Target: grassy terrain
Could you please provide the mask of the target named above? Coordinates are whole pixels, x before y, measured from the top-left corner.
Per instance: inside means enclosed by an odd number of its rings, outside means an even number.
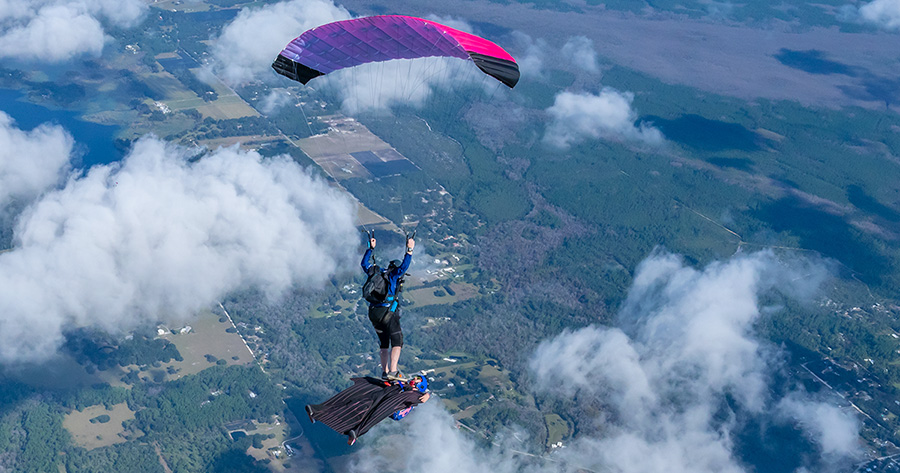
[[[301,139],[299,143],[300,148],[314,160],[320,157],[338,154],[347,154],[355,152],[389,149],[390,146],[360,123],[353,119],[338,115],[320,118],[331,127],[327,134]]]
[[[569,424],[557,414],[549,414],[544,416],[548,432],[547,447],[550,448],[555,444],[559,442],[569,434]]]
[[[405,297],[415,302],[418,307],[436,304],[447,304],[455,302],[467,300],[478,296],[478,287],[470,283],[454,282],[447,283],[456,294],[452,296],[448,294],[440,297],[434,295],[435,290],[443,290],[443,287],[431,287],[411,290],[405,293]]]
[[[247,117],[259,115],[257,111],[249,106],[239,97],[231,93],[228,95],[220,95],[218,99],[210,102],[206,102],[199,99],[201,103],[198,103],[186,108],[193,108],[202,114],[204,118],[208,117],[221,120]]]
[[[200,315],[190,323],[191,331],[185,334],[176,334],[166,333],[160,337],[173,342],[183,357],[183,361],[172,361],[162,364],[162,371],[170,366],[178,372],[173,375],[167,375],[168,379],[177,379],[183,376],[196,373],[216,364],[207,360],[206,355],[211,355],[218,359],[224,360],[229,364],[248,364],[253,362],[253,357],[237,333],[229,333],[225,330],[233,327],[228,321],[220,322],[219,317],[209,312]],[[153,375],[144,373],[144,377]],[[234,361],[233,357],[239,358]],[[176,330],[182,327],[178,326]]]
[[[76,410],[66,415],[62,425],[71,433],[74,444],[89,450],[127,441],[142,435],[142,432],[130,438],[126,437],[122,422],[127,420],[134,419],[134,414],[125,403],[113,405],[111,409],[106,409],[102,404],[89,407],[80,412]],[[110,421],[103,423],[90,421],[102,415],[109,415]]]

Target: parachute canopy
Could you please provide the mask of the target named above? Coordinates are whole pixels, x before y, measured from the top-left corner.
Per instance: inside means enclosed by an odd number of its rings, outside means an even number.
[[[455,57],[472,61],[484,72],[511,88],[515,86],[519,78],[519,68],[513,57],[496,44],[483,38],[431,21],[414,17],[394,15],[382,15],[329,23],[309,30],[290,42],[279,55],[272,65],[276,72],[304,84],[314,78],[341,69],[371,62],[438,56]]]

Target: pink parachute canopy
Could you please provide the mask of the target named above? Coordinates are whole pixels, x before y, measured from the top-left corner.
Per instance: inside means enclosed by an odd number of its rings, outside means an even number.
[[[519,78],[518,66],[513,57],[498,45],[483,38],[431,21],[414,17],[394,15],[382,15],[328,23],[309,30],[290,42],[278,56],[272,66],[279,73],[304,84],[316,77],[341,69],[371,62],[436,56],[455,57],[472,61],[483,71],[511,88],[515,86]]]

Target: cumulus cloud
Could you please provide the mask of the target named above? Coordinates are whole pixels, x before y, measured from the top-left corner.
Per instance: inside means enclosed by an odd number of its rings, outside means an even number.
[[[479,90],[492,91],[502,87],[496,80],[484,74],[471,62],[456,58],[440,57],[427,57],[410,60],[399,60],[365,64],[333,73],[318,79],[320,87],[331,89],[338,95],[343,110],[350,115],[366,111],[385,111],[396,105],[409,105],[420,108],[437,90],[449,91],[451,100],[471,100],[470,96],[459,92],[462,88],[473,87]]]
[[[875,0],[864,5],[859,8],[859,16],[863,21],[875,24],[883,28],[893,30],[900,29],[900,0]]]
[[[526,78],[530,77],[534,78],[541,77],[544,71],[544,63],[549,54],[549,45],[542,39],[534,39],[529,35],[520,31],[516,31],[511,34],[516,50],[521,52],[516,56],[516,62],[518,63],[521,75]]]
[[[0,210],[13,201],[27,202],[36,197],[42,192],[59,183],[69,168],[69,160],[72,154],[74,142],[71,136],[60,126],[45,124],[28,131],[24,131],[16,127],[12,118],[0,110]]]
[[[212,56],[211,69],[220,79],[233,86],[274,77],[274,73],[270,66],[273,60],[290,41],[309,29],[322,24],[351,18],[347,10],[327,0],[293,0],[267,5],[261,8],[250,7],[242,10],[232,22],[223,28],[220,35],[214,39],[210,49]]]
[[[612,139],[638,141],[650,144],[661,144],[664,139],[662,133],[657,129],[642,123],[636,126],[637,115],[631,106],[634,96],[629,92],[621,92],[609,87],[604,87],[598,95],[583,92],[579,93],[565,91],[557,94],[553,105],[546,110],[550,120],[543,141],[552,147],[567,148],[586,139]]]
[[[752,328],[761,315],[759,296],[775,289],[790,297],[805,298],[813,294],[829,274],[823,264],[807,260],[782,260],[769,251],[740,256],[699,269],[689,267],[677,256],[660,252],[652,255],[640,265],[620,315],[621,328],[591,326],[561,334],[543,342],[533,354],[530,365],[535,389],[544,395],[590,406],[584,413],[595,412],[596,419],[581,419],[576,435],[548,458],[537,459],[516,452],[508,438],[494,438],[491,446],[477,446],[469,435],[452,427],[452,419],[437,402],[424,405],[406,419],[403,426],[385,422],[370,433],[353,463],[354,472],[395,471],[549,472],[600,471],[643,473],[666,471],[677,473],[742,473],[748,471],[734,440],[746,415],[765,421],[796,424],[818,445],[820,455],[806,466],[820,472],[857,455],[858,427],[851,414],[822,399],[815,400],[803,392],[793,392],[777,400],[768,385],[780,357],[777,348],[756,339]]]
[[[777,289],[791,295],[807,295],[828,275],[824,268],[806,261],[780,262],[772,253],[763,252],[712,264],[701,271],[688,267],[675,255],[657,253],[641,264],[620,315],[622,328],[589,327],[564,333],[540,345],[531,362],[540,388],[551,394],[563,387],[560,395],[603,400],[617,422],[605,425],[604,434],[577,437],[560,456],[594,469],[637,472],[667,471],[680,472],[745,472],[741,459],[737,458],[733,439],[739,426],[733,416],[723,416],[721,409],[728,397],[740,411],[765,418],[772,403],[769,380],[777,354],[754,337],[753,324],[760,316],[758,294]],[[857,451],[858,430],[853,417],[831,404],[811,400],[798,392],[776,402],[777,418],[795,420],[828,458],[851,458]]]
[[[565,59],[575,66],[588,72],[595,73],[599,71],[599,67],[597,63],[597,54],[594,48],[593,41],[586,37],[582,36],[576,36],[569,39],[563,46],[560,52]]]
[[[153,137],[140,140],[122,163],[93,167],[86,175],[71,178],[63,188],[46,194],[20,215],[11,251],[0,254],[0,360],[40,360],[53,354],[67,328],[94,327],[120,333],[146,321],[188,317],[234,289],[249,286],[259,287],[274,297],[295,284],[319,285],[340,267],[352,263],[348,252],[355,241],[355,208],[348,199],[286,157],[266,158],[234,148],[220,149],[193,161],[187,150],[170,146]]]
[[[776,407],[778,413],[784,417],[800,424],[809,437],[821,447],[823,454],[830,456],[840,456],[845,457],[858,455],[861,451],[857,433],[859,429],[858,420],[849,412],[828,403],[813,400],[806,393],[795,392],[781,400]]]
[[[400,423],[385,421],[380,424],[365,437],[366,442],[354,457],[349,470],[355,473],[377,473],[385,471],[447,473],[469,472],[476,473],[525,473],[543,471],[538,467],[529,465],[501,446],[490,449],[483,449],[476,445],[472,438],[462,433],[455,425],[454,419],[443,407],[437,398],[419,407]],[[401,435],[409,441],[397,441],[396,435]]]
[[[144,1],[137,0],[22,0],[0,2],[0,57],[10,57],[54,62],[67,60],[79,54],[100,55],[107,39],[103,24],[107,22],[122,27],[132,27],[148,9]]]
[[[467,33],[475,34],[474,30],[470,24],[464,20],[448,16],[447,17],[431,14],[425,17],[425,19],[436,22]]]
[[[274,89],[265,97],[261,100],[260,109],[264,114],[271,114],[292,101],[292,97],[288,91],[283,89]]]

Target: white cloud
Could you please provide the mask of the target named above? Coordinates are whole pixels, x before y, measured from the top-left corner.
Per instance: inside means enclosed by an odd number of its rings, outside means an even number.
[[[292,101],[293,97],[285,89],[273,89],[268,95],[261,100],[260,109],[265,114],[271,114]]]
[[[604,400],[616,423],[604,425],[598,434],[585,433],[560,453],[562,457],[591,469],[636,472],[744,472],[732,441],[738,426],[734,418],[724,417],[720,409],[728,396],[740,411],[764,417],[771,402],[768,385],[774,353],[754,337],[753,326],[760,316],[758,294],[777,288],[790,295],[807,295],[827,277],[824,268],[806,261],[781,262],[771,253],[763,252],[712,264],[701,270],[688,267],[676,256],[657,252],[640,265],[620,315],[622,329],[593,327],[566,332],[542,344],[531,361],[539,388],[550,394],[567,384],[560,396]],[[835,407],[794,394],[776,404],[783,420],[788,412],[829,457],[851,457],[857,450],[858,431],[854,421]],[[603,355],[621,352],[621,358]]]
[[[139,0],[21,0],[17,1],[0,1],[0,57],[13,57],[22,59],[54,62],[67,60],[79,54],[100,55],[107,39],[103,25],[104,20],[121,27],[134,26],[147,10],[146,4]]]
[[[141,139],[122,163],[94,167],[84,176],[70,179],[64,188],[44,195],[18,218],[12,251],[0,254],[0,360],[41,360],[53,354],[66,328],[90,326],[115,332],[126,331],[141,323],[166,318],[184,318],[209,305],[228,292],[246,286],[258,286],[274,297],[294,284],[318,285],[341,267],[352,264],[351,253],[355,240],[355,207],[341,194],[285,157],[268,159],[235,148],[219,149],[191,163],[186,149],[167,146],[156,138]]]
[[[806,393],[795,392],[780,401],[777,406],[777,412],[784,417],[800,424],[809,437],[821,447],[823,454],[850,457],[858,455],[861,448],[858,437],[859,422],[850,411],[843,410],[831,404],[814,400]]]
[[[900,29],[900,0],[875,0],[864,5],[859,8],[859,15],[862,20],[875,24],[886,29]]]
[[[473,100],[467,95],[460,95],[459,88],[473,86],[492,91],[499,87],[496,80],[484,74],[470,61],[457,58],[437,57],[427,57],[409,60],[396,60],[385,62],[363,64],[355,67],[337,71],[317,79],[320,87],[331,88],[339,95],[343,110],[350,115],[365,111],[385,111],[396,105],[409,105],[420,108],[437,89],[448,91],[450,101],[457,100]]]
[[[597,54],[594,48],[593,41],[583,36],[576,36],[569,39],[563,46],[560,52],[564,58],[575,66],[588,72],[595,73],[599,71],[599,67],[597,63]]]
[[[679,257],[659,252],[652,255],[640,265],[620,315],[622,328],[589,327],[565,332],[542,343],[532,356],[530,381],[542,394],[589,406],[583,413],[595,412],[596,418],[580,418],[577,434],[547,458],[536,459],[514,452],[510,436],[493,437],[491,446],[477,446],[468,432],[452,428],[452,419],[439,404],[431,402],[417,409],[400,425],[385,421],[364,438],[350,470],[359,473],[380,471],[489,472],[519,472],[600,471],[639,473],[742,473],[748,471],[734,439],[742,431],[738,413],[768,422],[797,424],[820,448],[821,457],[810,456],[808,467],[820,472],[854,457],[859,434],[852,416],[823,401],[814,401],[801,392],[773,400],[768,381],[780,358],[775,347],[756,340],[753,329],[760,316],[759,295],[775,289],[790,297],[806,298],[829,276],[823,264],[808,260],[783,260],[768,252],[740,256],[699,269],[688,267]]]
[[[431,401],[418,407],[401,422],[387,420],[375,427],[358,445],[362,448],[353,458],[350,469],[353,473],[374,473],[389,471],[413,473],[427,471],[431,473],[524,473],[542,471],[539,467],[528,467],[526,463],[501,448],[485,449],[478,447],[472,439],[456,428],[454,419],[443,407],[439,399],[433,397]],[[396,436],[391,434],[397,434],[408,440],[398,441]]]
[[[621,139],[654,144],[662,143],[664,139],[661,132],[657,129],[643,124],[636,126],[637,115],[631,106],[634,96],[629,92],[621,92],[606,86],[598,95],[587,93],[576,93],[565,91],[557,94],[553,105],[546,110],[550,118],[550,122],[545,133],[544,142],[558,148],[566,148],[587,139]]]
[[[549,53],[549,48],[546,42],[542,39],[535,39],[527,34],[517,31],[513,31],[512,37],[518,51],[522,51],[516,59],[522,77],[529,78],[537,78],[543,76],[544,62]]]
[[[26,203],[47,189],[59,183],[69,168],[69,160],[72,154],[74,142],[71,136],[60,126],[45,124],[39,126],[30,131],[24,131],[16,127],[14,121],[6,114],[0,111],[0,210],[14,200],[19,200]]]
[[[425,19],[436,22],[467,33],[474,34],[474,31],[471,25],[464,20],[451,17],[444,17],[430,13]]]
[[[211,66],[214,73],[221,79],[231,85],[238,85],[258,80],[274,78],[276,74],[270,66],[276,57],[289,42],[309,29],[327,23],[351,18],[348,11],[327,0],[293,0],[269,5],[259,8],[251,7],[243,9],[232,22],[223,28],[221,34],[214,40],[210,49],[213,60]]]

